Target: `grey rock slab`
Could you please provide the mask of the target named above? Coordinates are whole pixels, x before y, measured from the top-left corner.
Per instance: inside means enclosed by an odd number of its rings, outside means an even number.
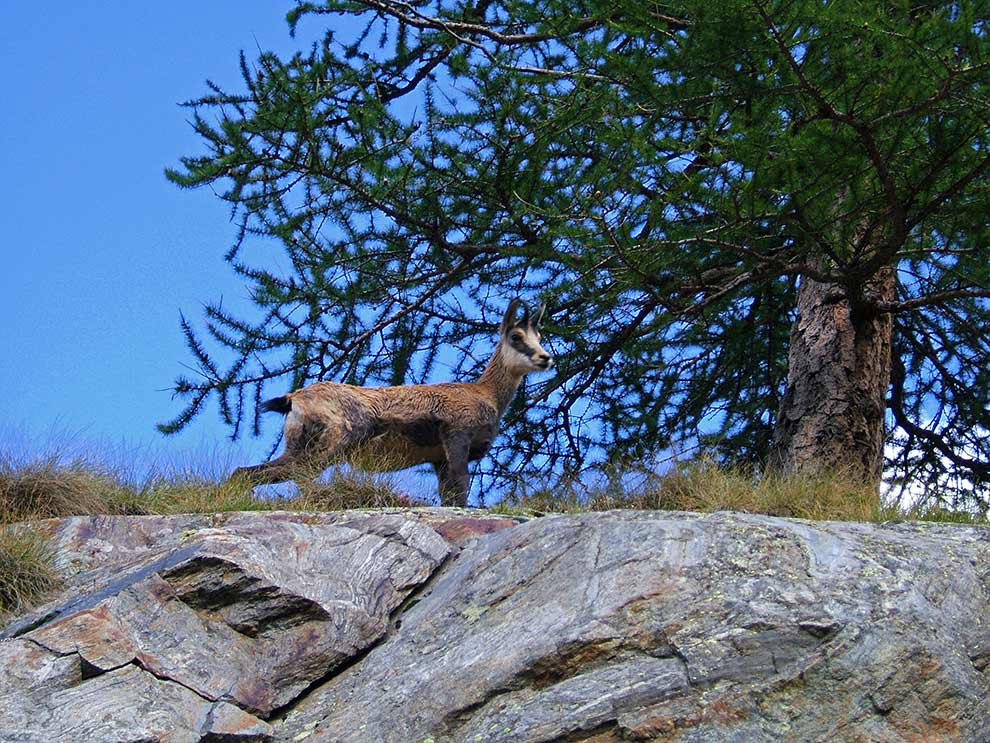
[[[449,554],[451,547],[431,526],[400,514],[366,514],[337,519],[301,514],[244,513],[213,516],[147,517],[88,517],[63,520],[52,536],[60,563],[70,569],[66,590],[57,600],[8,626],[2,634],[59,658],[73,658],[83,671],[78,693],[125,667],[138,667],[154,681],[169,683],[210,703],[228,703],[262,718],[292,701],[305,689],[378,640],[387,632],[389,617],[414,587],[426,580]],[[12,695],[38,686],[37,673],[13,682]]]
[[[747,515],[614,512],[546,517],[476,539],[442,569],[395,620],[392,632],[363,658],[306,695],[274,723],[276,740],[346,743],[423,743],[657,740],[700,741],[833,741],[990,740],[990,684],[986,674],[990,627],[990,530],[978,527],[816,523]]]
[[[85,741],[89,743],[143,743],[148,740],[172,743],[197,743],[201,741],[225,741],[251,743],[271,740],[271,726],[229,703],[208,701],[183,686],[160,679],[134,665],[128,665],[85,681],[56,690],[31,708],[11,703],[9,696],[0,710],[0,740],[10,743],[49,743]]]
[[[79,683],[82,678],[81,658],[75,654],[60,656],[45,649],[28,640],[18,639],[0,642],[0,727],[0,741],[7,741],[14,731],[28,729],[40,710],[45,709],[54,693]]]
[[[481,706],[470,710],[463,720],[450,719],[463,741],[499,740],[508,743],[536,740],[556,740],[581,732],[591,733],[616,720],[620,710],[637,709],[677,695],[689,685],[683,662],[675,658],[655,658],[648,655],[633,654],[626,657],[619,653],[605,664],[545,686],[541,684],[498,693]]]

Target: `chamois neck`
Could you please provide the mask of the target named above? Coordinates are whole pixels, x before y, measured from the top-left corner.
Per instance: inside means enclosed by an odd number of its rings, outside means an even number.
[[[515,394],[522,380],[524,373],[513,372],[504,365],[501,341],[496,348],[492,356],[477,383],[490,389],[495,400],[499,415],[505,411]]]

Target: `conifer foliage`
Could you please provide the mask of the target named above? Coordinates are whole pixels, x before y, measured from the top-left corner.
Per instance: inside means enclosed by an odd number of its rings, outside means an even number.
[[[801,471],[819,465],[934,484],[958,483],[960,497],[977,496],[990,479],[990,227],[990,37],[983,2],[825,2],[821,0],[609,0],[337,0],[299,3],[288,13],[289,28],[326,28],[320,41],[286,60],[269,53],[241,58],[243,86],[234,92],[215,86],[190,104],[204,149],[167,173],[180,187],[210,186],[231,208],[241,229],[226,257],[251,290],[257,313],[236,317],[219,304],[208,305],[204,325],[181,324],[200,375],[175,381],[184,408],[161,430],[178,431],[215,399],[234,435],[258,427],[258,401],[317,379],[386,384],[472,377],[487,359],[497,319],[512,295],[547,301],[545,336],[559,363],[553,375],[532,383],[508,417],[488,469],[501,475],[538,470],[560,474],[650,457],[672,445],[702,447],[724,460]],[[805,426],[828,401],[827,418]]]

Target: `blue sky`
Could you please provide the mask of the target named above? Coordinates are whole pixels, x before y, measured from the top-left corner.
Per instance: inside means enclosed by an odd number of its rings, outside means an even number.
[[[45,448],[53,438],[83,448],[124,452],[141,464],[160,458],[193,463],[228,457],[233,464],[259,461],[270,447],[276,426],[270,424],[267,438],[230,443],[213,406],[180,435],[164,438],[154,427],[180,409],[171,399],[170,385],[189,360],[179,328],[180,311],[197,320],[203,303],[221,296],[228,307],[246,303],[246,291],[221,258],[235,233],[225,206],[207,190],[182,191],[166,181],[162,170],[202,148],[188,121],[191,112],[177,105],[204,92],[207,78],[236,89],[239,85],[238,52],[243,48],[252,59],[260,48],[285,53],[309,42],[290,39],[284,17],[290,2],[175,1],[168,3],[58,3],[40,12],[28,3],[10,2],[0,5],[0,61],[6,74],[0,118],[0,256],[0,448],[17,451]]]

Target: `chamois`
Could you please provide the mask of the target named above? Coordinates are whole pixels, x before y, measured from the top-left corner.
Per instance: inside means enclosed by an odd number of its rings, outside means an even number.
[[[545,308],[542,304],[533,316],[526,304],[517,298],[510,302],[499,327],[499,341],[482,375],[474,382],[425,384],[382,387],[363,387],[331,382],[318,382],[263,403],[262,409],[285,414],[283,454],[266,463],[236,469],[231,477],[257,485],[299,478],[302,472],[318,472],[346,457],[357,455],[362,467],[374,471],[394,471],[429,462],[437,475],[441,504],[466,506],[469,484],[468,463],[483,458],[498,431],[498,422],[527,373],[551,368],[553,358],[540,346],[540,327]],[[524,310],[521,319],[515,319],[520,306]]]

